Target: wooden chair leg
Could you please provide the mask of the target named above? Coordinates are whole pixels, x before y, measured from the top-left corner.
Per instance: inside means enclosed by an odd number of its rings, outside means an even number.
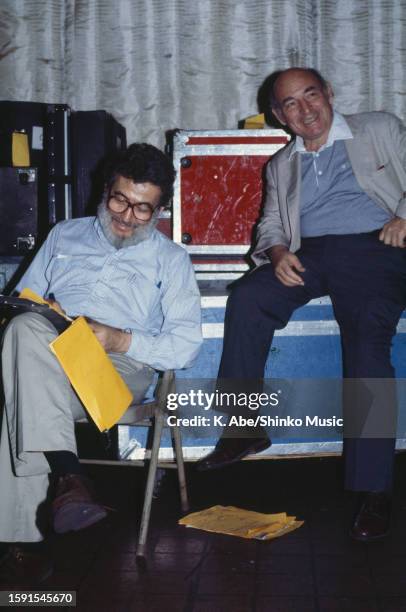
[[[154,432],[153,441],[147,479],[141,523],[139,536],[136,553],[136,558],[141,558],[145,557],[146,542],[148,533],[154,486],[161,440],[164,422],[164,415],[161,410],[157,410],[155,415]]]
[[[177,426],[170,427],[175,449],[175,454],[179,484],[181,503],[181,507],[183,512],[188,512],[190,508],[188,498],[184,463],[182,445],[180,428]]]

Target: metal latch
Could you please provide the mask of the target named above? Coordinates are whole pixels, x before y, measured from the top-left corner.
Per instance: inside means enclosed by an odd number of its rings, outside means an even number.
[[[35,237],[31,235],[26,236],[18,237],[17,238],[17,250],[21,252],[24,252],[29,251],[34,249],[35,245]]]
[[[20,184],[25,185],[29,183],[35,182],[36,178],[36,169],[19,168],[17,171],[18,176]]]

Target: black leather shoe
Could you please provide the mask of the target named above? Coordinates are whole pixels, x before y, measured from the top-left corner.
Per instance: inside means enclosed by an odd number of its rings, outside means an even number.
[[[380,492],[371,492],[366,494],[355,517],[350,533],[351,537],[359,541],[370,542],[384,537],[389,533],[391,510],[391,502],[389,497],[386,493]]]
[[[77,474],[67,474],[59,478],[57,483],[55,500],[52,503],[52,516],[54,531],[61,534],[70,531],[77,531],[88,527],[103,519],[107,516],[107,509],[95,500],[92,484],[85,476]]]
[[[259,438],[220,438],[212,452],[208,455],[199,460],[196,464],[197,471],[203,471],[221,468],[228,465],[235,463],[242,459],[247,455],[261,452],[271,445],[271,440],[267,437]]]

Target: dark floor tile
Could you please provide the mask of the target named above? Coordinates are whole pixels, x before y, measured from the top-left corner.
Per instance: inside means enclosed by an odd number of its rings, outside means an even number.
[[[343,533],[340,538],[332,537],[325,537],[321,539],[313,538],[313,550],[316,555],[331,554],[335,554],[348,555],[349,557],[360,558],[364,558],[368,547],[364,543],[351,540],[348,533]]]
[[[77,608],[66,608],[66,610],[72,609],[76,612],[128,612],[133,610],[131,607],[131,597],[121,602],[118,602],[107,598],[99,599],[96,597],[95,599],[81,602],[77,600]],[[145,612],[141,608],[137,612]]]
[[[239,595],[238,597],[234,596],[220,596],[216,597],[206,596],[198,596],[195,601],[192,608],[192,612],[249,612],[253,609],[250,596]]]
[[[253,558],[255,558],[257,548],[261,543],[254,540],[246,539],[228,535],[216,534],[212,534],[210,538],[208,550],[209,552],[230,554],[243,554],[248,555]]]
[[[368,573],[369,569],[369,562],[366,554],[361,549],[360,554],[330,554],[318,555],[314,557],[316,572],[325,574],[326,573],[344,573],[348,572],[355,573],[355,572]]]
[[[253,594],[254,590],[254,576],[244,573],[238,573],[234,574],[230,573],[222,573],[206,574],[201,574],[198,589],[199,595],[207,594],[220,595],[228,594],[229,595],[235,595],[239,594],[246,595]]]
[[[117,552],[113,554],[110,552],[101,556],[94,562],[93,569],[93,573],[100,576],[106,574],[125,572],[137,572],[138,568],[137,568],[135,552]]]
[[[110,574],[107,578],[105,575],[103,580],[95,574],[83,582],[77,594],[78,599],[82,602],[87,602],[95,600],[103,601],[126,602],[134,595],[137,587],[137,574],[128,572],[130,573]]]
[[[206,545],[205,540],[194,538],[192,533],[189,538],[178,538],[174,536],[165,536],[159,537],[155,546],[154,551],[156,553],[171,553],[181,555],[202,553]]]
[[[174,553],[154,553],[147,556],[147,567],[148,571],[159,572],[190,572],[200,566],[203,558],[202,554],[191,554],[181,555]]]
[[[322,540],[327,538],[331,541],[340,541],[348,536],[349,522],[339,520],[339,517],[334,517],[334,519],[319,521],[313,521],[310,527],[311,537],[316,540]]]
[[[130,600],[127,610],[124,612],[182,612],[185,610],[186,602],[186,596],[160,595],[146,594],[141,596],[137,595]]]
[[[168,524],[168,520],[164,520],[164,524],[160,526],[156,524],[152,527],[151,532],[157,531],[161,537],[174,537],[181,539],[188,539],[192,537],[196,540],[203,540],[205,541],[211,537],[210,533],[200,529],[196,529],[191,527],[187,527],[184,525],[180,525],[176,522],[175,524]]]
[[[374,550],[374,551],[371,550],[368,555],[368,563],[374,576],[376,572],[377,573],[395,573],[401,570],[406,567],[406,554],[401,554],[395,553],[390,555],[386,554],[382,554],[382,552]]]
[[[256,576],[256,592],[260,595],[271,595],[275,597],[284,596],[312,596],[314,593],[314,587],[312,575],[296,574],[275,574],[271,573],[265,574],[261,573]]]
[[[100,577],[94,575],[81,586],[79,593],[81,601],[87,601],[92,600],[96,597],[99,599],[111,599],[121,602],[137,596],[143,598],[148,595],[186,596],[192,586],[194,578],[185,574],[164,572],[126,573],[121,572],[120,574],[102,575]]]
[[[281,555],[283,554],[275,555],[269,554],[265,556],[263,555],[259,556],[258,565],[258,573],[264,573],[295,574],[311,574],[312,570],[312,559],[310,555]]]
[[[381,558],[388,557],[394,555],[404,555],[406,550],[406,537],[401,537],[396,533],[390,533],[389,536],[381,540],[372,543],[367,545],[368,551],[368,555],[372,557],[374,556],[376,557],[381,556]]]
[[[380,609],[384,612],[406,612],[406,597],[385,597],[380,599]]]
[[[192,571],[200,563],[201,555],[193,554],[183,554],[183,555],[172,553],[151,553],[146,555],[146,569],[150,572],[158,572],[165,571],[173,573]],[[92,567],[92,574],[100,577],[107,576],[112,573],[128,572],[143,573],[143,568],[137,561],[136,557],[135,552],[118,552],[114,554],[109,553],[102,556],[95,561]]]
[[[259,554],[262,559],[268,556],[283,555],[308,555],[311,553],[310,540],[306,538],[295,538],[292,533],[266,542],[258,542],[259,550]]]
[[[169,595],[173,594],[180,595],[185,595],[193,588],[197,578],[192,574],[184,572],[180,573],[168,572],[164,571],[160,572],[148,571],[139,575],[135,584],[135,590],[137,594],[142,593],[148,593],[156,595]]]
[[[261,597],[263,596],[257,598],[255,610],[258,612],[315,612],[316,609],[314,601],[312,597]]]
[[[318,601],[318,612],[380,612],[377,602],[372,598],[349,598],[345,597],[339,598],[320,597]]]
[[[55,570],[51,577],[46,582],[42,583],[44,589],[51,590],[74,590],[78,591],[86,577],[92,572],[92,568],[90,568],[85,572],[79,572],[75,569],[61,571]]]
[[[317,577],[318,583],[318,589],[320,596],[369,597],[374,591],[374,585],[369,574],[360,572],[354,573],[342,572],[333,574],[320,572]]]
[[[380,596],[406,596],[406,569],[404,568],[392,573],[384,573],[374,572],[374,580],[377,591]]]
[[[234,553],[227,553],[214,551],[206,555],[201,565],[201,571],[204,573],[225,573],[229,572],[234,573],[245,573],[252,574],[255,570],[255,555],[249,554],[244,554],[244,552]]]

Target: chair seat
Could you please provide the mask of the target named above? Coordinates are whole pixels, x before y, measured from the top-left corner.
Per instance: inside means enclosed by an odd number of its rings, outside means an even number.
[[[125,425],[130,426],[134,425],[141,426],[150,426],[150,419],[155,416],[155,412],[160,407],[157,401],[151,401],[144,404],[130,405],[129,407],[117,423],[117,425]],[[75,421],[78,423],[86,423],[90,420],[87,418],[82,418]]]

